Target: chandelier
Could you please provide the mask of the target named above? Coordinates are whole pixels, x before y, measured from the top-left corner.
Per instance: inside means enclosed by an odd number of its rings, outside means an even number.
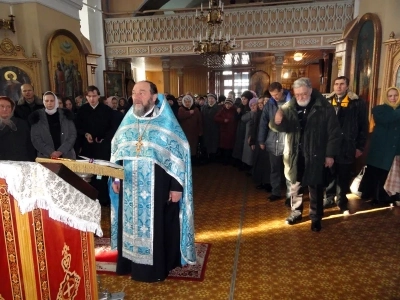
[[[220,67],[224,65],[224,55],[235,48],[236,48],[235,37],[232,41],[229,33],[225,34],[222,29],[222,25],[224,12],[224,5],[221,0],[218,1],[214,0],[209,0],[208,9],[203,10],[203,5],[201,2],[201,9],[199,15],[197,9],[195,19],[201,21],[206,21],[206,30],[205,37],[203,37],[203,28],[202,26],[201,31],[193,42],[193,48],[194,52],[201,55],[204,59],[204,65],[211,67]]]

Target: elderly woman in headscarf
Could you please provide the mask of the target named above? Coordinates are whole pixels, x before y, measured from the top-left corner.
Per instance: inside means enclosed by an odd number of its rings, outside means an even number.
[[[202,116],[198,108],[195,106],[193,97],[190,95],[185,95],[182,100],[183,106],[179,107],[178,114],[178,120],[185,134],[190,146],[191,150],[192,162],[196,162],[196,157],[199,140],[199,136],[202,136],[203,134]]]
[[[27,161],[34,161],[36,155],[30,139],[30,128],[27,121],[16,117],[13,115],[15,107],[15,102],[10,98],[6,96],[0,96],[0,160]]]
[[[72,112],[66,109],[58,108],[58,100],[55,94],[49,91],[44,93],[43,97],[43,101],[45,108],[36,111],[30,115],[29,120],[31,124],[31,139],[34,146],[37,151],[37,156],[45,158],[64,158],[75,159],[76,155],[74,149],[74,145],[77,135],[76,129],[73,120],[74,118]]]
[[[399,96],[400,92],[398,88],[394,87],[390,87],[386,92],[384,97],[383,104],[377,106],[372,109],[372,113],[375,125],[372,133],[371,140],[366,162],[367,167],[360,186],[360,190],[364,198],[373,197],[372,203],[381,204],[388,204],[396,200],[389,196],[383,188],[395,156],[400,154],[400,100]]]

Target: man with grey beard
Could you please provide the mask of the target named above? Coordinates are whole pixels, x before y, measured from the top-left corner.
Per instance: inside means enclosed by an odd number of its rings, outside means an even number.
[[[124,181],[114,180],[110,193],[111,201],[111,246],[117,246],[118,254],[116,274],[121,275],[129,274],[133,280],[145,282],[156,282],[165,280],[170,270],[182,265],[194,264],[196,260],[194,241],[193,200],[190,154],[190,146],[169,104],[162,94],[159,95],[155,84],[149,81],[140,81],[135,84],[132,93],[133,108],[127,112],[112,141],[111,161],[124,165]]]
[[[286,178],[290,180],[292,185],[290,193],[291,199],[291,212],[285,222],[290,225],[294,225],[302,220],[303,200],[302,187],[308,186],[310,202],[310,208],[311,230],[317,232],[321,230],[321,221],[323,214],[323,196],[325,181],[325,175],[333,165],[335,156],[339,154],[341,139],[341,129],[333,107],[319,91],[313,89],[309,78],[300,78],[293,83],[294,97],[277,111],[274,119],[270,121],[271,129],[281,132],[286,132],[286,141],[284,154],[285,172]]]

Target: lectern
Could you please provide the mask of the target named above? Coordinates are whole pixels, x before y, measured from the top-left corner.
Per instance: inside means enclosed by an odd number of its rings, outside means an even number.
[[[98,299],[94,251],[94,242],[93,233],[102,236],[100,225],[101,208],[97,200],[92,199],[80,190],[69,183],[70,177],[77,176],[71,171],[72,175],[64,170],[62,177],[38,163],[24,162],[0,161],[0,272],[1,276],[0,291],[0,299],[24,299],[28,300],[57,299]]]

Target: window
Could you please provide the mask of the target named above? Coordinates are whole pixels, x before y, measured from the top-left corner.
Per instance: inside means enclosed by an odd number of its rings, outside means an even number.
[[[225,96],[228,96],[228,93],[233,90],[235,93],[236,97],[240,97],[243,91],[248,90],[249,86],[249,71],[223,71],[222,74],[223,81],[222,82],[223,84],[222,89]]]

